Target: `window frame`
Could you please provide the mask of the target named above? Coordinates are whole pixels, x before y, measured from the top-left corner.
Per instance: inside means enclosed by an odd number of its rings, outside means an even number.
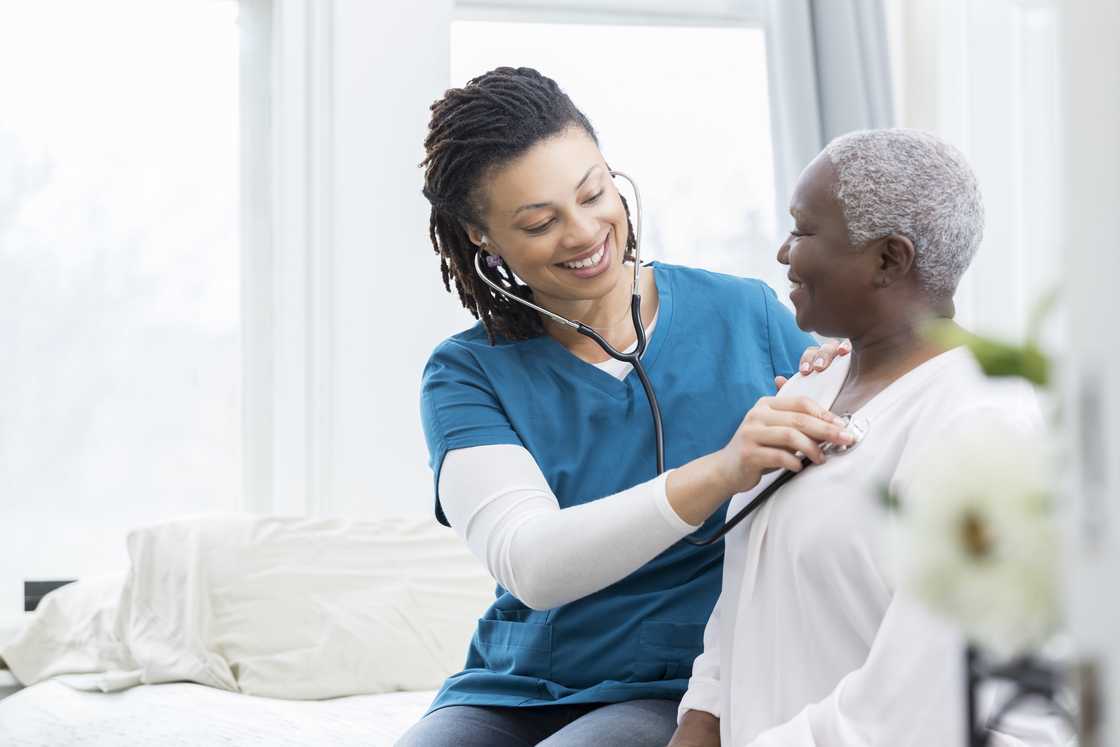
[[[764,26],[764,0],[613,0],[471,0],[457,0],[454,4],[454,20],[509,21],[609,25],[685,25],[725,27],[731,25]]]
[[[249,511],[312,514],[327,511],[330,493],[332,344],[334,327],[330,301],[333,285],[333,105],[333,0],[239,0],[241,33],[241,208],[243,399],[242,428],[243,464],[242,507]]]

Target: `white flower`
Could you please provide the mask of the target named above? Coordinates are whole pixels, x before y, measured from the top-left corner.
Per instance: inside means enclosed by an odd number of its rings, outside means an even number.
[[[1017,432],[1008,425],[990,421],[980,423],[929,449],[901,498],[900,530],[902,569],[900,583],[938,613],[958,623],[967,637],[998,656],[1010,656],[1040,645],[1052,634],[1058,622],[1059,536],[1052,498],[1048,452],[1036,435]]]

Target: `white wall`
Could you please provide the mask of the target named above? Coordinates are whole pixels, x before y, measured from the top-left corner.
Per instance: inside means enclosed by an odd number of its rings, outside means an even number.
[[[430,104],[448,88],[450,0],[403,4],[386,9],[387,4],[351,0],[337,3],[335,21],[335,177],[336,203],[334,324],[332,512],[364,517],[390,508],[431,512],[431,480],[419,417],[419,383],[421,370],[434,345],[449,334],[469,326],[474,320],[443,287],[437,258],[428,241],[428,204],[421,194],[422,174],[419,169]]]
[[[1115,287],[1120,274],[1120,222],[1116,207],[1120,202],[1120,55],[1115,40],[1120,37],[1120,4],[1090,0],[1065,0],[1061,21],[1062,147],[1066,162],[1063,175],[1065,248],[1068,318],[1067,332],[1073,354],[1063,362],[1070,453],[1067,500],[1074,510],[1070,527],[1067,571],[1070,621],[1082,657],[1093,663],[1101,677],[1101,704],[1105,722],[1097,742],[1082,741],[1083,747],[1120,745],[1120,596],[1120,455],[1120,348],[1115,341],[1115,325],[1120,316],[1120,296]]]

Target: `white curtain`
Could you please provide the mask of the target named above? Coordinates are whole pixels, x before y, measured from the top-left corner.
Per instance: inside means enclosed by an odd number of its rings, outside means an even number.
[[[831,138],[854,130],[892,126],[894,121],[885,10],[881,0],[766,0],[767,48],[779,231],[787,223],[786,207],[789,194],[801,171]]]

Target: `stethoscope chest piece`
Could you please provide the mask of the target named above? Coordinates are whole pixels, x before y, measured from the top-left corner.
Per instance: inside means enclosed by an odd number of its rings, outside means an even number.
[[[858,446],[867,435],[869,428],[869,420],[865,417],[857,417],[850,414],[840,416],[844,422],[845,431],[852,435],[853,439],[852,443],[847,445],[834,444],[830,442],[822,445],[821,450],[827,455],[838,455],[847,454]]]

